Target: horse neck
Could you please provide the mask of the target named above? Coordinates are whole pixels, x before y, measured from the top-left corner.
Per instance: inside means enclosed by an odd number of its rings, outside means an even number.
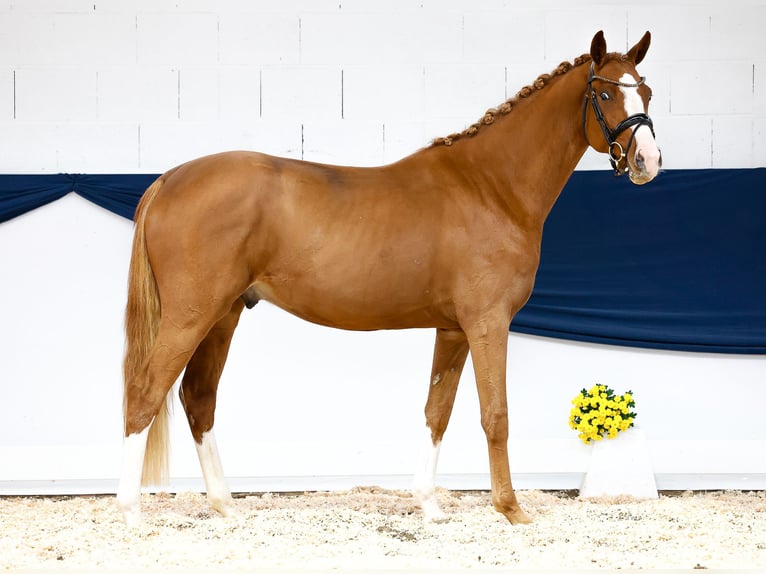
[[[502,117],[472,138],[458,141],[450,151],[464,154],[467,165],[480,165],[477,175],[482,180],[480,187],[497,196],[506,204],[510,213],[522,218],[530,225],[541,228],[544,221],[588,146],[583,132],[582,119],[582,108],[587,76],[587,66],[580,66],[551,80],[547,86],[527,98],[519,100],[510,113]]]

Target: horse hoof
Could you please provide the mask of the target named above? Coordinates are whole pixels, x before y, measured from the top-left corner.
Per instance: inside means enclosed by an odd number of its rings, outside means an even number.
[[[530,524],[532,521],[526,514],[524,511],[519,508],[515,508],[517,509],[512,509],[502,512],[504,515],[512,525],[517,525]]]
[[[441,524],[445,523],[449,521],[449,516],[440,510],[438,508],[437,511],[433,512],[424,513],[423,520],[424,524]]]
[[[140,510],[134,509],[136,510],[130,509],[132,510],[123,510],[123,518],[126,525],[129,529],[133,530],[138,529],[141,525],[141,515]]]
[[[217,509],[221,516],[227,519],[237,520],[241,517],[240,513],[231,506],[229,506],[219,509]]]
[[[234,507],[232,499],[230,498],[224,500],[211,500],[209,501],[212,508],[218,512],[222,517],[229,519],[236,519],[240,517],[239,513]]]

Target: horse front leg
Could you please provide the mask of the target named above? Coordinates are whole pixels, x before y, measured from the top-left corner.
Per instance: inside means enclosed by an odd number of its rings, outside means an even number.
[[[501,513],[513,524],[523,524],[531,522],[519,505],[512,485],[508,453],[508,416],[506,382],[506,370],[508,331],[510,321],[503,313],[499,316],[481,319],[466,329],[475,372],[481,412],[481,422],[488,444],[492,497],[494,508]]]
[[[424,522],[440,522],[446,520],[446,516],[439,507],[435,494],[435,477],[441,442],[450,418],[460,377],[468,352],[468,344],[465,334],[462,330],[449,330],[437,329],[436,341],[428,397],[425,409],[426,425],[422,462],[416,473],[413,485],[413,492],[423,511]]]
[[[210,505],[222,515],[228,517],[236,516],[232,496],[224,475],[213,427],[218,385],[229,350],[233,334],[244,306],[241,300],[237,300],[228,314],[213,327],[199,345],[186,368],[179,393],[195,443]]]

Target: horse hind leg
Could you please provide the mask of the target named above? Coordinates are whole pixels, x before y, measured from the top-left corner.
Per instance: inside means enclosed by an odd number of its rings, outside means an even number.
[[[161,410],[175,381],[183,370],[200,340],[210,326],[201,322],[185,327],[179,327],[172,321],[165,320],[160,322],[156,338],[141,368],[126,383],[124,393],[125,429],[122,466],[117,496],[119,505],[129,526],[137,526],[140,522],[140,494],[142,475],[146,473],[147,465],[160,471],[156,476],[150,471],[144,482],[164,481],[167,441],[167,430],[166,415]],[[163,429],[152,437],[149,429],[159,421]]]
[[[232,337],[245,303],[240,299],[234,303],[229,313],[214,326],[199,345],[186,368],[179,393],[195,444],[206,488],[208,500],[212,507],[224,516],[235,516],[232,497],[224,476],[214,432],[214,417],[218,385],[230,346]]]
[[[441,442],[451,415],[459,381],[468,353],[468,344],[465,334],[458,330],[442,330],[437,330],[430,386],[425,410],[426,428],[421,465],[417,470],[413,485],[413,491],[423,510],[424,522],[441,522],[446,520],[446,516],[439,507],[435,493],[435,477]]]

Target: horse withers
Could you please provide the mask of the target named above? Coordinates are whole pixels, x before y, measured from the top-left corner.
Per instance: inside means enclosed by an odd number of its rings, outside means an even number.
[[[356,330],[435,328],[436,340],[426,407],[425,455],[413,485],[427,522],[444,519],[433,492],[440,444],[451,414],[460,375],[470,349],[488,448],[493,506],[513,524],[529,522],[512,488],[507,449],[506,359],[509,324],[531,294],[538,265],[544,220],[588,146],[607,154],[617,174],[627,173],[635,184],[648,182],[657,175],[662,160],[647,111],[651,91],[636,71],[650,44],[649,32],[625,54],[608,53],[602,31],[592,39],[590,52],[542,76],[463,131],[434,140],[431,145],[393,164],[371,168],[332,166],[248,152],[229,152],[193,160],[164,173],[147,190],[138,205],[129,279],[124,370],[124,450],[118,500],[129,525],[140,521],[141,482],[161,481],[167,474],[167,404],[174,381],[183,373],[180,396],[197,448],[210,504],[225,516],[233,512],[233,501],[224,478],[213,431],[217,386],[242,309],[264,299],[308,321],[337,328]]]

